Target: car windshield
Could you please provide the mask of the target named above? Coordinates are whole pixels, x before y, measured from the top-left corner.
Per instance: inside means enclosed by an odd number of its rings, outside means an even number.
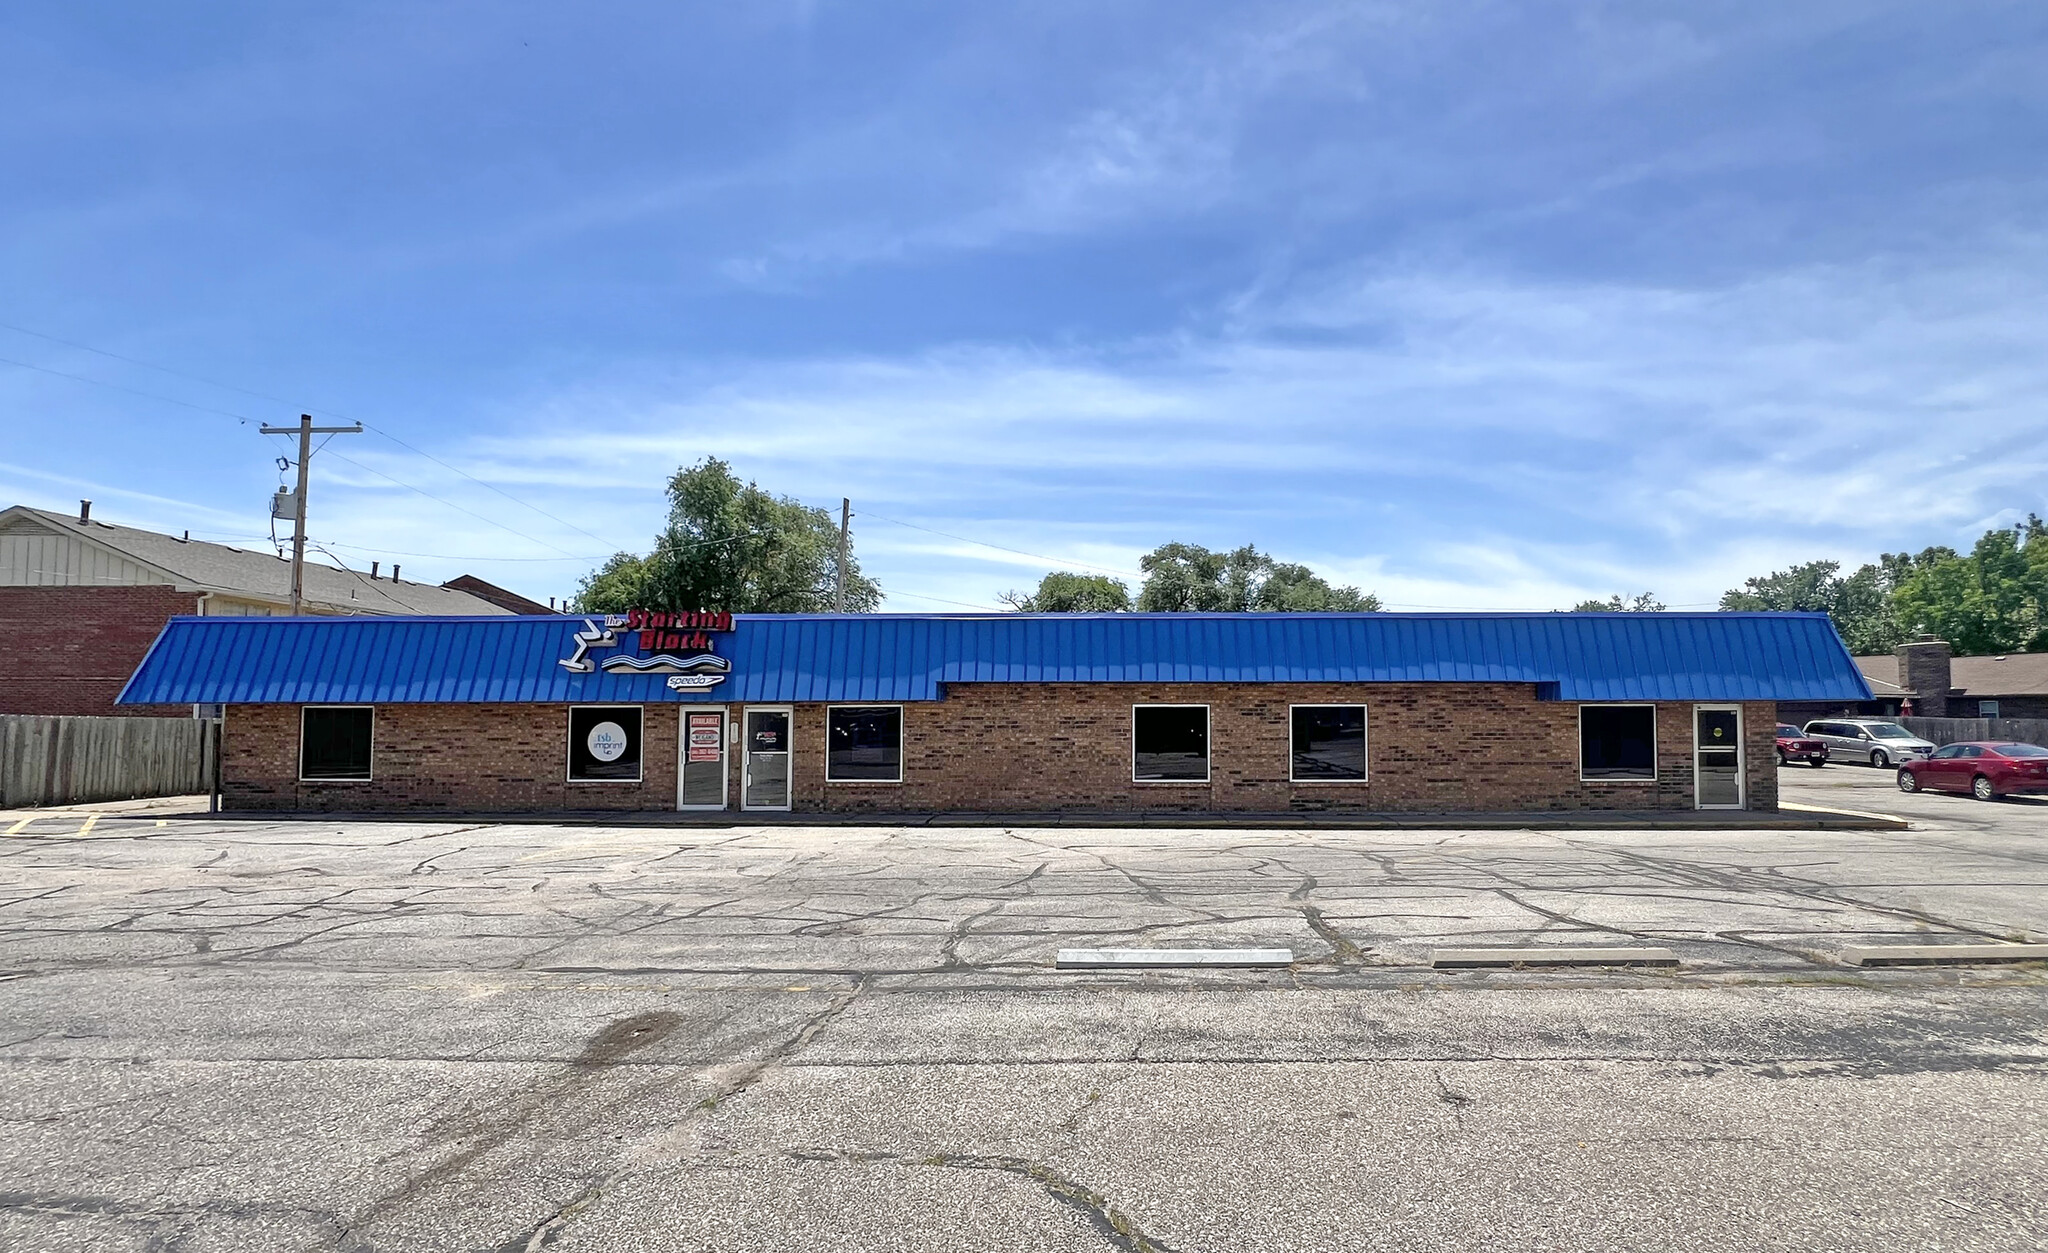
[[[2048,749],[2033,744],[2012,743],[1993,746],[1993,751],[2010,758],[2048,758]]]
[[[1780,724],[1777,728],[1777,735],[1780,737],[1803,737],[1803,732],[1798,728],[1790,725]]]
[[[1873,737],[1884,739],[1914,739],[1918,737],[1906,729],[1895,724],[1875,724],[1864,727]]]

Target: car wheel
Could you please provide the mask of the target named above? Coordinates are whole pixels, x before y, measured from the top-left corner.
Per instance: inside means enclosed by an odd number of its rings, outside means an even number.
[[[1890,764],[1888,754],[1883,750],[1877,749],[1871,751],[1870,762],[1873,767],[1881,769],[1887,768]]]
[[[1996,800],[1998,795],[1990,779],[1983,775],[1978,775],[1973,778],[1971,788],[1972,795],[1977,799],[1984,801]]]
[[[1788,754],[1782,749],[1777,750],[1778,765],[1782,768],[1790,764]]]
[[[1897,773],[1896,781],[1898,789],[1905,793],[1915,793],[1921,789],[1916,776],[1911,771],[1901,768]]]

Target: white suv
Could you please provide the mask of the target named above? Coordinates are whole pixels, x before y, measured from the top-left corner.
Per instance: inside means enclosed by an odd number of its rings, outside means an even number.
[[[1881,719],[1841,719],[1810,722],[1804,727],[1805,735],[1828,745],[1831,760],[1843,761],[1861,759],[1876,767],[1886,768],[1908,760],[1925,759],[1935,750],[1934,744],[1917,736],[1899,724]]]

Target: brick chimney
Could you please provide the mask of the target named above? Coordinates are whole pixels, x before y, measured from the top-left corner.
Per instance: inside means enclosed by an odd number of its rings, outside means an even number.
[[[1918,717],[1948,717],[1948,699],[1952,684],[1951,669],[1952,650],[1949,643],[1929,636],[1924,636],[1895,648],[1899,674],[1899,683],[1912,694],[1914,711]]]

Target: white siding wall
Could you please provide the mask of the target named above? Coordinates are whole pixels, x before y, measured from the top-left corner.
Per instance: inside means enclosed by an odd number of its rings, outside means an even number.
[[[265,603],[233,598],[217,594],[206,598],[204,605],[204,613],[209,616],[276,616],[288,612],[288,607],[275,606]]]
[[[168,581],[164,576],[148,567],[67,536],[38,529],[18,528],[0,534],[0,586],[113,586],[162,584]]]

